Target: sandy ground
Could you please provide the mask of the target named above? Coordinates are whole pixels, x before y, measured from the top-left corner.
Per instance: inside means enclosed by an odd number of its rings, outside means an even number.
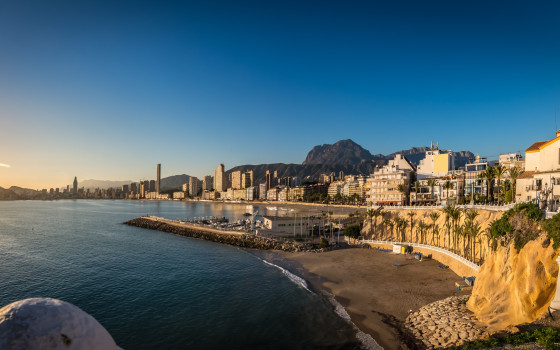
[[[440,269],[438,261],[430,260],[419,261],[409,256],[377,251],[376,249],[348,248],[322,253],[281,253],[286,259],[298,262],[302,267],[297,269],[317,288],[325,289],[334,295],[338,301],[345,307],[353,322],[364,332],[371,335],[384,349],[407,349],[403,335],[399,330],[400,322],[405,320],[409,310],[415,311],[422,306],[453,295],[470,294],[470,287],[458,291],[455,283],[465,284],[461,278],[448,269]],[[399,264],[398,268],[393,264]]]

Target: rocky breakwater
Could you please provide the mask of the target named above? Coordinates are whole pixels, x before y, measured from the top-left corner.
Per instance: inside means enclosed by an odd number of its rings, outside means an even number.
[[[486,327],[478,322],[474,314],[467,309],[466,304],[468,296],[454,296],[429,304],[408,316],[405,322],[405,326],[426,349],[442,349],[451,346],[478,339],[484,336],[486,332]]]
[[[290,252],[313,251],[323,251],[317,249],[313,244],[290,241],[282,242],[270,238],[257,236],[253,234],[249,234],[219,230],[191,225],[181,224],[166,220],[146,217],[142,217],[127,221],[124,224],[137,227],[161,231],[188,237],[197,238],[214,242],[251,249],[270,250],[272,249]]]

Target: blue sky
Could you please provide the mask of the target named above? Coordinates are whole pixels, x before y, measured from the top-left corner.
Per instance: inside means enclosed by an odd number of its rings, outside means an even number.
[[[197,176],[208,174],[221,162],[228,168],[242,164],[276,163],[301,163],[312,146],[350,138],[373,153],[388,153],[438,141],[442,147],[459,151],[467,149],[492,158],[501,153],[522,151],[535,141],[553,138],[555,129],[554,105],[560,110],[560,2],[483,1],[355,1],[351,2],[239,1],[162,2],[118,1],[5,1],[0,3],[0,154],[0,172],[0,186],[20,185],[35,188],[68,185],[75,175],[80,179],[136,180],[155,177],[155,163],[162,163],[163,176],[185,173]]]

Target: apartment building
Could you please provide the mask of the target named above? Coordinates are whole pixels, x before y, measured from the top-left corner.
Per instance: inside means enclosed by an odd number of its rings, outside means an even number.
[[[369,205],[406,205],[409,192],[410,184],[415,173],[415,168],[403,155],[397,154],[394,159],[389,161],[388,164],[376,170],[368,179],[366,183],[366,200]],[[399,191],[399,185],[402,185],[402,191]]]

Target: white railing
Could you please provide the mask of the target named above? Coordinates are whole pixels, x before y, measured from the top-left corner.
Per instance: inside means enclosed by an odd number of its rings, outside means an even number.
[[[427,249],[441,253],[450,257],[457,261],[458,261],[471,268],[476,271],[479,271],[480,266],[470,261],[459,255],[449,251],[443,248],[429,245],[425,244],[406,242],[383,241],[379,240],[359,240],[360,243],[374,244],[397,245],[403,245],[422,248]]]
[[[496,211],[506,211],[513,208],[517,203],[512,203],[504,205],[494,205],[490,204],[480,205],[477,204],[473,205],[468,204],[462,205],[456,205],[456,207],[464,209],[476,209]],[[395,210],[393,209],[402,210],[440,210],[446,206],[442,204],[440,205],[414,206],[383,206],[384,209],[389,210]],[[381,207],[375,205],[370,208],[375,209]]]

